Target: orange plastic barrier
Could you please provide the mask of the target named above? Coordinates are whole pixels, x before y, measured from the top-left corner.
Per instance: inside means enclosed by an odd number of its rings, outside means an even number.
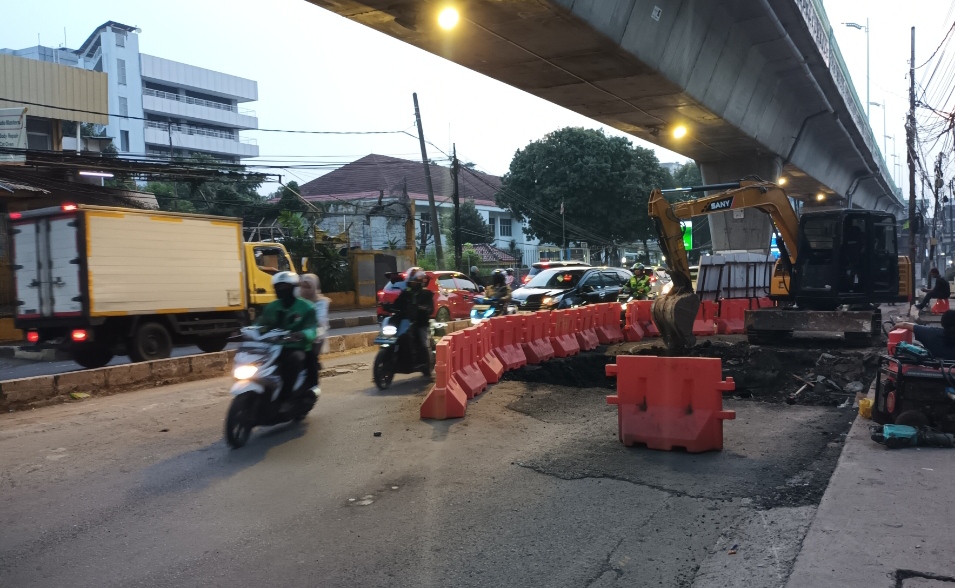
[[[504,366],[500,359],[495,355],[494,350],[493,328],[489,321],[484,321],[475,328],[478,334],[478,340],[479,346],[478,350],[479,360],[478,364],[482,373],[489,384],[496,383],[499,381],[505,370]]]
[[[717,301],[702,301],[696,318],[693,325],[693,334],[702,336],[709,335],[714,335],[718,333],[718,328],[716,315],[719,307]]]
[[[538,364],[554,357],[555,352],[549,337],[549,317],[547,312],[538,312],[533,314],[519,315],[523,325],[523,336],[521,340],[523,350],[529,364]]]
[[[446,337],[436,345],[435,383],[420,408],[420,418],[435,419],[459,418],[465,415],[467,400],[467,395],[450,376],[451,370],[450,361],[450,343]]]
[[[888,336],[888,343],[887,347],[888,355],[892,356],[898,343],[900,342],[913,343],[913,332],[906,329],[897,328],[891,331]]]
[[[487,386],[487,381],[478,365],[480,359],[478,351],[479,344],[478,335],[475,326],[446,336],[450,341],[450,355],[451,373],[450,377],[465,393],[469,399],[481,393]]]
[[[735,411],[722,410],[722,392],[736,388],[732,378],[722,381],[721,359],[715,358],[658,357],[650,356],[618,356],[615,364],[606,365],[606,374],[617,378],[617,396],[607,396],[607,403],[618,406],[618,437],[625,446],[644,444],[650,449],[670,450],[674,447],[682,447],[691,453],[723,449],[723,419],[735,419]]]
[[[655,301],[646,300],[641,301],[635,301],[631,303],[637,305],[637,320],[643,327],[645,337],[656,337],[660,336],[659,330],[653,322],[652,317],[652,307]]]
[[[931,314],[942,314],[950,309],[949,303],[949,299],[937,299],[931,308]]]
[[[574,314],[576,310],[555,310],[550,313],[550,341],[553,348],[555,357],[568,357],[576,354],[580,352],[580,346],[576,339],[575,332],[576,323]]]
[[[494,346],[494,352],[507,370],[517,369],[527,364],[527,358],[522,348],[521,342],[523,335],[523,323],[520,316],[513,315],[492,318],[489,322],[492,326]]]
[[[599,340],[596,333],[594,324],[595,310],[594,306],[586,306],[572,310],[576,317],[576,337],[581,350],[592,350],[599,346]]]
[[[745,331],[744,323],[745,315],[745,311],[750,309],[750,298],[740,298],[738,299],[723,299],[719,301],[719,307],[717,321],[720,334],[743,334]]]
[[[639,301],[632,301],[626,305],[625,316],[624,336],[626,341],[633,342],[641,341],[645,336],[644,324],[639,319]]]
[[[595,323],[597,336],[600,343],[604,345],[624,341],[624,334],[621,326],[620,313],[620,308],[618,303],[606,303],[594,305],[596,317]]]
[[[750,309],[754,310],[758,308],[763,308],[772,307],[775,305],[774,301],[767,297],[762,297],[754,299],[754,304],[752,304]]]

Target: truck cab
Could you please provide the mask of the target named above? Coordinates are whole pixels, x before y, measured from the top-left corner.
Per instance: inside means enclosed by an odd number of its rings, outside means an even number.
[[[277,273],[283,271],[295,271],[292,261],[283,245],[270,242],[257,242],[255,243],[245,243],[245,264],[249,294],[250,312],[250,319],[254,320],[263,307],[276,299],[271,282],[273,276]]]

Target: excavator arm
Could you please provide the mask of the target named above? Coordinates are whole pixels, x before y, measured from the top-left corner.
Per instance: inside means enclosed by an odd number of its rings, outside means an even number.
[[[692,217],[739,209],[755,208],[769,214],[781,240],[779,245],[782,256],[791,264],[795,261],[793,254],[797,249],[798,219],[784,191],[772,182],[758,181],[742,181],[737,184],[691,188],[680,192],[699,192],[722,188],[731,188],[714,195],[670,204],[658,188],[651,193],[648,206],[649,216],[656,222],[661,250],[665,256],[674,283],[670,292],[655,303],[653,309],[654,320],[669,348],[677,350],[693,345],[692,325],[699,307],[699,300],[693,291],[687,256],[683,243],[681,221]]]

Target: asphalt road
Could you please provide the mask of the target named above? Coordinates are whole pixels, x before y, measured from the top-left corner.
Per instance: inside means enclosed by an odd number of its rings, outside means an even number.
[[[72,360],[38,361],[0,357],[0,380],[12,379],[57,374],[84,369]],[[341,335],[374,331],[378,329],[375,325],[367,326],[348,327],[329,330],[330,335]],[[173,357],[198,354],[203,352],[194,346],[182,346],[174,349],[172,353]],[[131,362],[127,356],[116,356],[108,365],[121,365]],[[231,344],[226,348],[233,348],[237,344]]]
[[[328,362],[341,374],[323,380],[323,397],[305,422],[256,431],[245,449],[229,450],[221,439],[229,379],[210,380],[112,396],[0,416],[0,586],[34,587],[241,586],[481,587],[736,586],[782,585],[839,452],[852,410],[726,400],[738,417],[726,423],[725,451],[695,455],[624,447],[616,440],[616,409],[605,404],[606,389],[574,388],[509,381],[498,384],[470,404],[466,419],[440,422],[419,420],[418,411],[426,386],[420,377],[400,376],[386,393],[371,388],[367,354]],[[720,575],[745,557],[767,580],[751,572],[741,584]],[[727,553],[738,541],[740,557]]]

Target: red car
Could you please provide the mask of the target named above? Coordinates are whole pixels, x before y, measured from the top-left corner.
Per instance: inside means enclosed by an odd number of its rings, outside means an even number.
[[[434,292],[435,308],[433,318],[440,322],[461,319],[468,319],[474,302],[474,297],[479,295],[479,288],[466,276],[460,272],[450,271],[426,271],[428,278],[427,288]],[[388,275],[389,283],[377,293],[377,314],[379,322],[391,313],[385,310],[384,305],[393,303],[406,286],[404,272]]]

